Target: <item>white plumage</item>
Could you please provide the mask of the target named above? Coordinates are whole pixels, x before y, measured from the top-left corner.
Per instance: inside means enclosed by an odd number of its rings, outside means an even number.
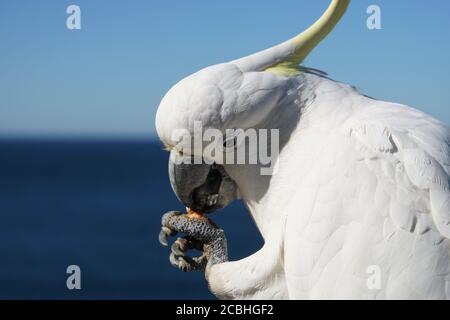
[[[245,299],[449,299],[450,292],[450,128],[429,116],[406,106],[374,100],[359,93],[353,87],[333,81],[307,69],[295,74],[257,68],[259,58],[254,56],[244,69],[242,60],[207,68],[184,80],[172,89],[162,102],[157,114],[157,129],[160,137],[169,147],[177,144],[171,138],[172,131],[181,127],[192,131],[194,121],[201,120],[205,128],[212,127],[223,131],[227,128],[280,128],[281,150],[278,159],[278,171],[272,176],[261,176],[256,165],[224,165],[225,170],[237,183],[241,198],[247,206],[265,241],[262,250],[242,260],[214,265],[206,275],[211,291],[221,298]],[[368,284],[372,265],[380,272],[380,288],[371,288]],[[270,51],[263,54],[265,62]],[[332,4],[347,2],[333,0]]]
[[[278,172],[269,180],[256,174],[249,180],[248,175],[241,174],[246,168],[227,168],[239,186],[241,180],[251,181],[243,192],[247,204],[265,240],[265,246],[255,255],[241,261],[214,266],[209,278],[212,289],[220,296],[231,298],[302,298],[323,299],[338,298],[353,299],[370,298],[393,299],[397,298],[428,299],[450,298],[450,259],[449,255],[450,221],[450,128],[426,115],[405,106],[374,100],[361,95],[349,86],[312,75],[305,75],[301,82],[310,84],[312,100],[303,112],[301,121],[280,154]],[[370,275],[367,271],[373,264],[381,269],[381,290],[370,290],[367,285]],[[263,197],[257,198],[258,189],[266,189]]]

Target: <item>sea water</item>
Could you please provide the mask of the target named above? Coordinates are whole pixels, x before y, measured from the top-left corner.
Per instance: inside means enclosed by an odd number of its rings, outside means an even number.
[[[184,210],[173,193],[168,180],[167,167],[168,155],[157,142],[112,142],[2,141],[0,145],[0,299],[214,299],[213,294],[209,293],[203,273],[184,273],[172,267],[168,261],[169,249],[161,246],[158,241],[161,214],[169,210]],[[262,245],[262,241],[250,216],[241,203],[237,202],[210,217],[225,230],[228,240],[230,259],[234,260],[243,258],[257,251]],[[81,290],[69,290],[66,285],[67,276],[66,270],[69,265],[78,265],[81,271]]]

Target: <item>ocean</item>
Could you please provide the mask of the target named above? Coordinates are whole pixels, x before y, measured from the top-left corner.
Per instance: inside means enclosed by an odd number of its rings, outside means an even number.
[[[148,142],[16,141],[2,141],[0,148],[0,299],[216,299],[208,290],[203,272],[184,273],[172,267],[168,260],[169,248],[162,247],[158,241],[161,215],[170,210],[185,210],[174,195],[169,184],[167,169],[168,153],[163,151],[159,143]],[[262,245],[262,240],[249,214],[240,201],[210,216],[225,230],[228,240],[230,260],[238,260],[256,252]],[[67,276],[66,270],[69,265],[78,265],[81,270],[81,290],[69,290],[66,285]]]

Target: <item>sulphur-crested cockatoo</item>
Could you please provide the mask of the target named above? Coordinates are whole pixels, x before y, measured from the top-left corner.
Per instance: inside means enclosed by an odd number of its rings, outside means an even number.
[[[221,299],[444,299],[450,297],[450,128],[432,117],[404,105],[380,101],[363,95],[351,86],[331,80],[317,71],[299,66],[316,45],[330,33],[347,9],[350,0],[333,0],[324,15],[307,30],[294,38],[274,47],[244,58],[206,68],[186,78],[170,89],[161,102],[156,117],[156,126],[159,137],[170,152],[169,171],[171,183],[175,193],[184,205],[193,211],[189,214],[170,212],[163,216],[160,241],[167,245],[167,237],[180,233],[185,235],[172,244],[171,263],[186,271],[204,269],[210,290]],[[187,151],[180,147],[180,141],[190,141],[184,135],[195,135],[195,125],[200,122],[203,130],[214,129],[223,133],[226,146],[223,150],[228,153],[237,137],[226,137],[227,128],[279,129],[279,155],[272,175],[261,174],[262,164],[223,164],[190,160],[204,157],[204,146],[198,144]],[[208,213],[224,207],[235,199],[241,199],[249,210],[264,240],[264,246],[250,257],[237,261],[228,261],[225,233],[204,215],[192,212]],[[184,253],[193,247],[203,251],[202,257],[190,258]]]

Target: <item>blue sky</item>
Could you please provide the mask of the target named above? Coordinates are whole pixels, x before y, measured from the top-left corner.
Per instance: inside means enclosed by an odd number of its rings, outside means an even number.
[[[206,66],[234,59],[263,49],[288,39],[304,29],[319,17],[328,4],[329,0],[230,0],[226,1],[188,0],[179,1],[155,0],[114,1],[98,0],[48,1],[0,0],[0,137],[35,137],[132,138],[155,138],[154,119],[159,101],[170,87],[185,76]],[[404,0],[353,0],[347,15],[332,35],[314,51],[305,64],[328,72],[332,78],[355,85],[365,93],[376,98],[409,104],[450,124],[450,60],[450,1],[444,0],[410,1]],[[69,31],[66,27],[66,7],[72,4],[80,5],[82,13],[82,30]],[[366,28],[366,9],[371,4],[378,4],[382,10],[382,30],[370,31]]]

